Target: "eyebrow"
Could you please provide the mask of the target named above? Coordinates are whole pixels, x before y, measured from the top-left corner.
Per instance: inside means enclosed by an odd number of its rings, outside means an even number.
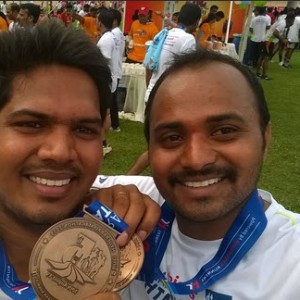
[[[239,115],[235,113],[226,113],[226,114],[211,116],[207,117],[206,122],[207,123],[218,123],[226,121],[233,121],[244,122],[244,119]],[[182,122],[176,122],[178,121],[174,122],[166,122],[158,124],[155,128],[155,130],[170,129],[177,129],[181,127],[182,127]]]
[[[10,117],[26,116],[28,116],[43,120],[55,120],[55,118],[50,116],[47,114],[31,110],[27,109],[20,109],[20,110],[12,112],[10,115]],[[82,117],[84,118],[79,118],[75,119],[75,122],[86,123],[102,125],[102,121],[100,117],[90,118]]]

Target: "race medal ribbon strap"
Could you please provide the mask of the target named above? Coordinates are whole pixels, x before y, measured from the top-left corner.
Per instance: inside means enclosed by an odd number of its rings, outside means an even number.
[[[15,300],[33,300],[38,299],[30,283],[21,281],[18,277],[13,267],[9,262],[6,256],[2,243],[0,242],[0,280],[0,287],[3,292],[10,297]]]
[[[147,253],[141,274],[140,279],[149,282],[156,280],[162,280],[174,294],[180,294],[185,295],[193,293],[194,294],[204,291],[218,280],[231,272],[237,265],[240,261],[256,242],[264,230],[267,224],[267,220],[264,212],[263,201],[259,195],[257,190],[255,190],[229,229],[222,242],[215,256],[206,264],[202,267],[195,277],[185,282],[179,282],[177,283],[169,282],[159,268],[161,262],[165,252],[171,232],[172,224],[175,216],[165,202],[162,208],[162,217],[155,229],[148,240],[148,244],[146,244],[146,251]]]

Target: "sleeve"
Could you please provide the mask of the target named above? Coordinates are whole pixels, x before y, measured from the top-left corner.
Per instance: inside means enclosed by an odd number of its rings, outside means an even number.
[[[104,57],[109,60],[112,60],[113,46],[113,41],[109,39],[107,39],[104,35],[99,41],[97,45],[101,51]]]
[[[195,36],[190,35],[183,44],[180,50],[182,51],[180,52],[186,52],[195,50],[196,46],[196,41],[194,37]]]
[[[97,189],[110,187],[117,184],[126,185],[132,184],[136,186],[138,188],[140,192],[145,194],[149,196],[156,202],[160,205],[164,204],[164,199],[160,194],[156,186],[152,177],[146,176],[128,176],[124,175],[118,176],[110,176],[101,175],[97,176],[91,188],[92,189]]]

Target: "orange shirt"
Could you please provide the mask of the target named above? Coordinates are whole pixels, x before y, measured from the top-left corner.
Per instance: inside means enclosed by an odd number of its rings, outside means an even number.
[[[203,47],[205,47],[205,42],[211,37],[212,33],[212,28],[211,24],[207,23],[204,23],[199,29],[198,31],[199,45]]]
[[[134,61],[136,61],[142,63],[144,59],[146,52],[146,48],[145,44],[147,41],[152,40],[159,31],[156,25],[155,24],[151,22],[146,24],[142,24],[138,21],[140,20],[135,20],[132,24],[129,32],[128,35],[132,37],[133,43],[133,47],[128,54],[128,58]]]
[[[8,27],[6,22],[0,15],[0,31],[8,30]]]
[[[86,33],[89,37],[91,37],[92,40],[95,44],[97,41],[97,39],[100,33],[97,28],[96,23],[96,19],[95,17],[87,16],[88,17],[84,17],[83,21],[84,20],[82,25]]]

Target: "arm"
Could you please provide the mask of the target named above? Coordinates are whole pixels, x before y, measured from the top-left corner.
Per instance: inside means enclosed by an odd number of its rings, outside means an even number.
[[[151,70],[147,68],[146,69],[146,86],[148,86],[152,76],[152,72],[153,74],[152,70]],[[139,174],[140,173],[137,173],[133,175]],[[133,174],[129,174],[127,175],[131,175]]]

